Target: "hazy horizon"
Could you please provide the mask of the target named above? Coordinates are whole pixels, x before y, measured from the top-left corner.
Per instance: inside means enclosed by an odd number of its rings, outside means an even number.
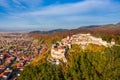
[[[108,24],[114,24],[120,22],[120,0],[68,0],[70,1],[66,0],[0,0],[0,23],[0,31],[25,31],[40,30],[44,31],[48,30],[57,29],[70,29],[77,28],[81,26],[97,25]]]

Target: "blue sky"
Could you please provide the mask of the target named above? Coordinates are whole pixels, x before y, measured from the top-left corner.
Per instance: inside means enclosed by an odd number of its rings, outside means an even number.
[[[75,28],[86,25],[92,25],[114,23],[120,22],[120,0],[0,0],[0,29],[3,30],[48,30],[60,28],[69,28],[67,29]]]

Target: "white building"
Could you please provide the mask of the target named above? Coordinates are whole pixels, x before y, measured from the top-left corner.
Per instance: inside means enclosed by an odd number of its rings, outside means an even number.
[[[72,38],[72,44],[76,44],[81,45],[79,44],[86,45],[87,45],[91,43],[93,44],[102,45],[106,47],[107,47],[108,43],[107,42],[102,40],[102,38],[98,38],[94,37],[89,34],[76,34],[78,35],[73,35]]]
[[[112,38],[111,43],[111,45],[115,45],[115,39]]]
[[[54,43],[52,46],[51,52],[51,56],[56,59],[62,60],[64,60],[62,61],[66,63],[67,61],[66,57],[65,59],[66,48],[63,47],[63,46],[59,48],[58,47],[60,46],[55,47]]]

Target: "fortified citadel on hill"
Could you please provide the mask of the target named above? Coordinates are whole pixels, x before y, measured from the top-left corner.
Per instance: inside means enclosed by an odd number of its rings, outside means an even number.
[[[113,39],[112,38],[111,43],[107,43],[107,42],[102,40],[102,38],[97,38],[93,36],[89,33],[87,34],[78,34],[74,35],[70,36],[72,37],[68,36],[60,41],[59,41],[55,44],[52,45],[51,52],[51,58],[49,58],[51,59],[47,58],[48,61],[54,63],[52,64],[57,64],[58,65],[61,59],[64,63],[67,63],[67,59],[66,59],[65,55],[70,48],[72,48],[72,45],[75,44],[79,45],[82,49],[85,49],[88,45],[89,44],[94,44],[104,46],[106,47],[111,46],[115,44],[115,40]]]

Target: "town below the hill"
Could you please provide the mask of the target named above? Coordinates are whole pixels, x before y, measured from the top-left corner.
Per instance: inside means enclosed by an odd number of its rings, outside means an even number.
[[[43,49],[43,46],[38,45],[38,43],[31,38],[26,35],[27,34],[17,33],[1,33],[0,36],[0,80],[13,80],[17,78],[17,76],[20,76],[20,71],[22,71],[24,67],[25,66],[30,63],[30,61],[38,55],[40,54],[40,50],[43,51],[44,51],[45,47]]]

